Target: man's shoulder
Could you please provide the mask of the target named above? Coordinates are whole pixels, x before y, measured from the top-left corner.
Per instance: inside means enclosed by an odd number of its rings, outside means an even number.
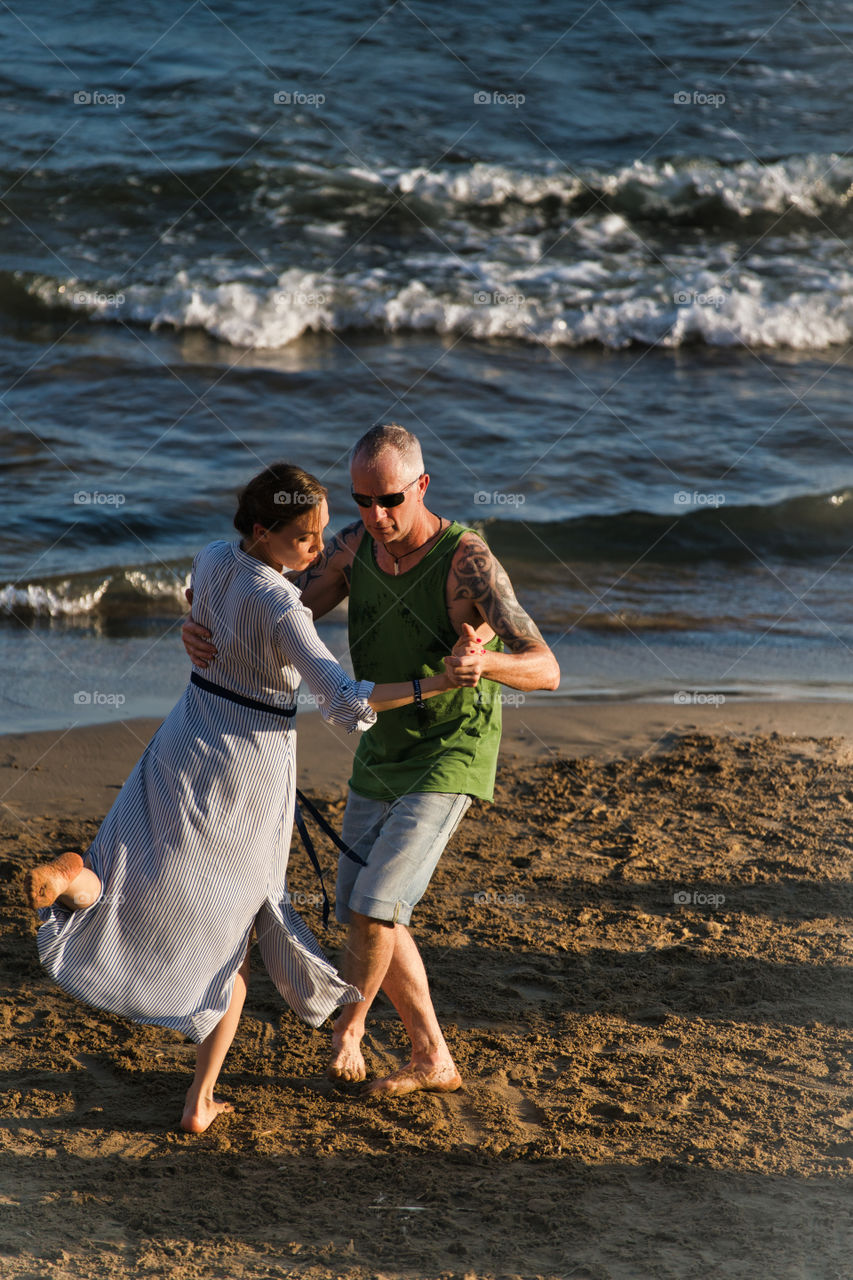
[[[491,560],[492,554],[484,538],[475,530],[467,526],[460,526],[457,539],[450,562],[449,572],[456,572],[460,567],[473,559],[482,561],[484,557]]]
[[[461,549],[471,549],[473,546],[479,549],[488,550],[488,545],[484,537],[476,530],[469,526],[463,525],[459,522],[454,522],[458,527],[458,539],[456,547],[457,552]]]
[[[325,572],[336,576],[341,575],[346,582],[348,589],[356,557],[365,535],[365,525],[358,519],[336,532],[326,543],[323,554],[318,562],[317,567],[321,574]]]
[[[329,561],[351,562],[357,552],[365,533],[365,527],[361,519],[357,519],[334,534],[327,544],[327,552]]]

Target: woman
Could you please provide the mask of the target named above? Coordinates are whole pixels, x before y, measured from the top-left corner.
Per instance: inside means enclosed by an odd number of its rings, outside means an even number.
[[[319,638],[295,587],[282,576],[284,570],[304,571],[319,554],[328,513],[325,488],[313,477],[293,465],[278,463],[253,478],[241,494],[234,522],[242,540],[211,543],[196,556],[192,571],[193,616],[214,634],[219,654],[204,678],[194,669],[185,693],[148,745],[85,856],[70,852],[28,873],[27,892],[42,921],[37,940],[43,965],[65,991],[88,1003],[132,1019],[178,1029],[199,1044],[194,1079],[187,1093],[181,1127],[198,1134],[231,1105],[214,1097],[214,1087],[238,1023],[246,993],[251,935],[255,928],[263,961],[283,997],[310,1025],[319,1025],[335,1007],[362,998],[325,960],[311,932],[292,908],[285,883],[295,791],[295,738],[292,715],[301,678],[306,680],[325,718],[352,730],[368,728],[378,711],[405,705],[416,698],[411,683],[378,685],[350,680]],[[421,682],[423,698],[473,680],[458,661],[448,665],[454,671]]]

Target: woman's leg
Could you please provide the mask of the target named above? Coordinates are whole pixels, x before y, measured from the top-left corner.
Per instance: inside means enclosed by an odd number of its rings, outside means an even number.
[[[41,864],[27,874],[25,884],[28,900],[33,909],[47,908],[57,902],[67,910],[87,908],[96,901],[101,891],[101,882],[94,872],[84,866],[83,859],[75,852],[66,852],[52,862]]]
[[[241,1014],[247,990],[250,962],[249,950],[251,946],[250,938],[245,957],[236,977],[229,1007],[215,1028],[198,1047],[194,1079],[187,1093],[180,1126],[189,1133],[203,1133],[220,1113],[234,1111],[231,1104],[215,1098],[213,1091],[227,1053],[232,1043]]]

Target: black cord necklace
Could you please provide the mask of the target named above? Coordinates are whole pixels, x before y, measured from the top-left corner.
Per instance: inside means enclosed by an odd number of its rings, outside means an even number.
[[[444,523],[444,519],[439,516],[439,525],[437,530],[421,544],[417,547],[397,557],[390,550],[386,545],[384,548],[394,561],[394,576],[399,576],[399,563],[404,559],[422,549],[442,532]]]

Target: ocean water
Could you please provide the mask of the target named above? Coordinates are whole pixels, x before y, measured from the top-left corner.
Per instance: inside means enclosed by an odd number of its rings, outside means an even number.
[[[735,698],[851,698],[853,499],[851,386],[853,178],[846,106],[853,14],[840,0],[819,7],[684,3],[378,4],[352,12],[309,4],[151,4],[132,15],[90,0],[63,9],[36,0],[25,11],[0,10],[7,76],[0,86],[0,449],[6,517],[0,535],[0,731],[56,726],[169,710],[189,670],[178,636],[190,559],[201,544],[229,534],[236,488],[263,465],[282,457],[300,462],[328,483],[333,522],[353,518],[345,458],[354,439],[376,421],[399,420],[422,437],[435,510],[482,527],[562,663],[561,699],[628,697],[719,705]],[[336,653],[346,653],[341,612],[320,626]]]

